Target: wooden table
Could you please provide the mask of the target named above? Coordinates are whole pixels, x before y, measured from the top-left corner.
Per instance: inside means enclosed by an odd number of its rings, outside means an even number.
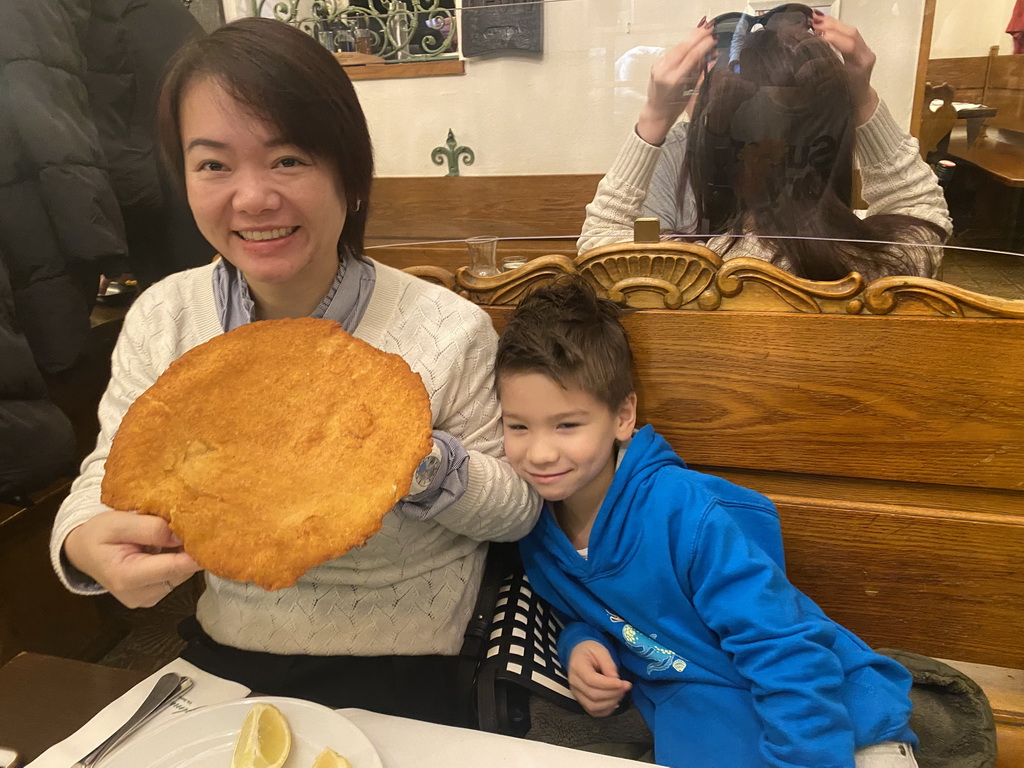
[[[143,673],[97,665],[79,661],[26,652],[18,655],[0,669],[0,745],[15,749],[27,764],[49,747],[69,736],[92,718],[98,711],[146,677]]]
[[[947,153],[956,159],[974,164],[1005,186],[1012,188],[1024,188],[1024,146],[1018,146],[986,136],[980,138],[969,148],[965,129],[953,129]]]
[[[144,678],[143,674],[31,653],[23,653],[0,669],[0,744],[17,750],[24,761],[33,760],[48,748],[72,734],[101,709]],[[499,765],[509,768],[534,768],[554,764],[562,768],[646,768],[642,763],[519,738],[384,715],[360,709],[343,709],[340,713],[364,733],[388,768],[448,768],[452,766]]]

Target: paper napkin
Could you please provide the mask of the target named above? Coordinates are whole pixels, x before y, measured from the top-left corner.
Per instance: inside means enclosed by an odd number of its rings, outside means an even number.
[[[50,748],[31,763],[27,768],[68,768],[94,749],[129,719],[139,707],[162,675],[172,672],[193,678],[194,687],[149,721],[123,743],[127,744],[136,739],[145,737],[147,731],[174,718],[181,713],[200,707],[244,698],[250,691],[245,686],[210,674],[179,658],[171,662],[138,684],[102,710],[74,734]]]

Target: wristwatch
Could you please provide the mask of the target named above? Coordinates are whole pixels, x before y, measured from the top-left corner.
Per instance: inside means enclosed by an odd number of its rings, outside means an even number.
[[[422,460],[415,471],[408,496],[414,496],[429,488],[436,476],[441,464],[441,458],[440,447],[437,441],[433,440],[431,453]]]

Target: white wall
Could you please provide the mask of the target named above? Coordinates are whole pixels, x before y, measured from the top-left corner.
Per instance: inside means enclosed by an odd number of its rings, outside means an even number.
[[[992,45],[1000,45],[1000,54],[1012,54],[1012,39],[1005,31],[1016,0],[937,0],[930,58],[950,58],[987,55]]]
[[[630,74],[617,83],[615,63],[629,50],[671,45],[703,16],[744,7],[741,2],[726,0],[569,0],[547,3],[544,8],[545,46],[543,58],[467,59],[465,76],[396,80],[360,81],[355,83],[370,123],[376,149],[378,176],[443,176],[448,169],[431,163],[430,151],[444,142],[451,127],[459,143],[470,146],[476,153],[475,165],[462,167],[462,175],[603,173],[635,121],[653,54],[639,49]],[[878,55],[873,82],[902,126],[909,123],[924,0],[842,0],[839,18],[857,26]]]

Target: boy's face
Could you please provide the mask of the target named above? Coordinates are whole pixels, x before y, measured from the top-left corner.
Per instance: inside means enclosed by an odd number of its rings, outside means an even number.
[[[616,412],[587,392],[578,389],[566,390],[548,376],[538,373],[504,375],[498,384],[502,409],[505,452],[514,470],[548,501],[587,501],[599,506],[614,474],[613,442],[629,439],[635,423],[635,395],[630,395]]]

